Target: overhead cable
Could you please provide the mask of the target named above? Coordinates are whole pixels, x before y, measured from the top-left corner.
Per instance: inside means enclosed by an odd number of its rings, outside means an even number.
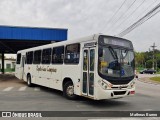
[[[155,15],[160,12],[160,3],[157,5],[145,15],[140,19],[126,29],[122,31],[122,32],[117,35],[114,36],[122,37],[129,33],[137,27],[139,26],[151,18]]]

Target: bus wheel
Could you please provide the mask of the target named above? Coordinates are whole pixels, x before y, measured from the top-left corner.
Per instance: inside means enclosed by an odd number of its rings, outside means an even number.
[[[27,84],[30,88],[32,85],[31,80],[31,76],[29,75],[27,75]]]
[[[77,98],[77,97],[74,93],[74,87],[72,82],[70,81],[68,82],[64,85],[63,94],[67,99],[72,99],[72,100]]]

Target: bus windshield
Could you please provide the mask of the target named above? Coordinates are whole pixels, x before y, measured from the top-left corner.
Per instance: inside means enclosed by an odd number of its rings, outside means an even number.
[[[99,72],[104,75],[114,77],[129,77],[134,75],[134,55],[133,51],[125,49],[117,48],[113,48],[110,46],[108,47],[103,47],[99,48]]]
[[[130,41],[120,38],[108,36],[100,36],[99,39],[98,44],[99,42],[98,57],[98,72],[101,77],[111,82],[112,83],[118,84],[119,83],[123,83],[123,84],[127,83],[133,79],[134,77],[134,56],[133,47],[131,41]],[[116,81],[117,79],[117,83]]]

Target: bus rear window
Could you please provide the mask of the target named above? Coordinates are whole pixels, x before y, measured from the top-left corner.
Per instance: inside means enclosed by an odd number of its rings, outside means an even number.
[[[17,59],[16,64],[20,64],[21,58],[21,54],[19,54],[21,53],[17,54]]]

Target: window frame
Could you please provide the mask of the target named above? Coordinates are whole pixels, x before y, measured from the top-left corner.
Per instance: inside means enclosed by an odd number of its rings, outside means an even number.
[[[22,56],[21,53],[18,53],[17,55],[16,64],[21,64],[21,56]],[[18,56],[19,54],[20,56],[20,57]]]
[[[6,69],[11,69],[11,64],[10,63],[6,63]],[[9,66],[9,67],[8,68],[8,66]]]
[[[35,50],[33,53],[33,62],[31,63],[36,64],[41,64],[42,58],[42,50],[40,48],[39,50]],[[35,52],[38,52],[36,51],[41,51],[40,59],[39,63],[35,63]]]
[[[79,64],[80,60],[80,54],[81,50],[80,47],[81,49],[81,44],[79,43],[72,43],[74,44],[69,44],[65,46],[65,50],[64,63],[66,64],[70,64],[75,65]],[[73,45],[78,45],[78,52],[75,53],[79,53],[79,55],[78,62],[73,63],[75,62],[69,62],[65,61],[68,59],[66,59],[67,55],[67,47],[70,46]],[[72,53],[74,53],[73,51]]]
[[[29,65],[33,64],[34,56],[34,51],[30,51],[26,52],[26,57],[25,64]],[[30,63],[28,63],[28,53],[32,53],[32,62]]]
[[[52,52],[53,51],[52,48],[46,48],[42,50],[41,51],[41,64],[51,64]],[[50,50],[50,58],[49,59],[50,61],[46,63],[47,62],[43,62],[43,58],[45,58],[43,56],[44,50]]]
[[[65,46],[61,45],[63,46],[57,46],[52,48],[52,56],[51,63],[54,64],[59,64],[59,65],[64,63],[65,50]],[[58,49],[56,48],[63,48],[63,58],[61,59],[62,61],[62,63],[57,63],[59,62],[53,63],[53,59],[54,55],[53,56],[54,49]],[[61,55],[62,55],[62,54],[61,53]]]

